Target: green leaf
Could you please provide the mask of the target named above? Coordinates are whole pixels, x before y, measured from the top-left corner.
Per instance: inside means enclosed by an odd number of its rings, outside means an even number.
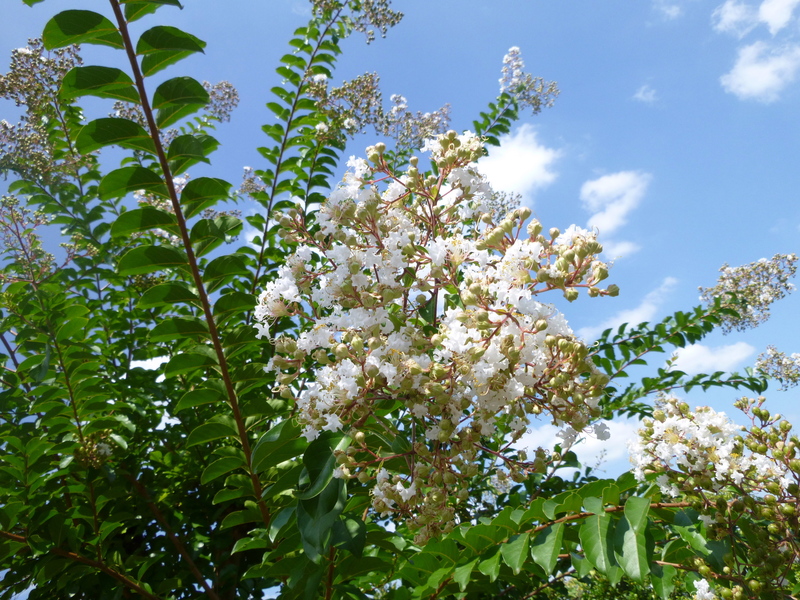
[[[231,280],[236,276],[248,273],[247,268],[241,258],[235,255],[219,256],[209,263],[203,273],[203,280],[206,285],[208,291],[212,292]]]
[[[325,488],[318,494],[311,498],[298,501],[296,510],[298,526],[306,556],[313,562],[318,564],[325,553],[330,544],[332,528],[338,517],[342,512],[346,503],[347,495],[345,481],[341,479],[334,479],[329,481]]]
[[[178,249],[166,246],[149,245],[151,246],[139,246],[134,248],[121,257],[117,266],[120,275],[138,275],[166,269],[177,268],[189,270],[186,255]]]
[[[167,5],[176,6],[182,10],[183,7],[178,0],[130,0],[121,3],[125,5],[125,18],[128,23],[132,22],[148,14],[155,12],[160,6]]]
[[[500,571],[500,559],[501,557],[500,552],[495,552],[492,556],[480,562],[478,566],[480,572],[486,575],[493,583],[497,578]]]
[[[209,334],[208,326],[203,320],[195,318],[172,317],[161,321],[150,331],[149,337],[150,341],[155,343],[184,338],[191,338],[200,341],[200,339],[207,338]]]
[[[515,574],[519,573],[527,557],[529,546],[530,534],[525,532],[514,539],[501,546],[501,552],[502,558],[506,565],[510,567]],[[558,547],[560,548],[560,542]]]
[[[95,12],[82,10],[67,10],[56,15],[48,21],[43,31],[42,38],[45,48],[51,50],[68,46],[74,44],[88,43],[109,46],[120,49],[124,49],[124,43],[121,35],[113,23],[103,16]]]
[[[664,566],[653,564],[651,566],[650,581],[654,590],[662,600],[669,600],[675,587],[673,581],[677,573],[677,568],[668,565]]]
[[[71,338],[80,331],[83,331],[88,323],[88,319],[81,317],[70,319],[70,320],[60,327],[56,335],[56,340],[62,342]]]
[[[598,571],[607,575],[619,569],[614,558],[613,545],[610,534],[612,519],[608,514],[603,513],[588,517],[581,526],[579,530],[579,537],[586,557]]]
[[[331,544],[336,547],[340,547],[347,550],[357,557],[362,556],[366,540],[366,524],[359,518],[349,515],[343,515],[340,519],[335,522],[332,529],[332,533]]]
[[[226,214],[215,219],[203,219],[198,221],[193,227],[190,234],[190,238],[197,256],[202,256],[213,250],[223,243],[231,241],[239,235],[242,229],[242,222],[237,218]]]
[[[531,556],[536,563],[543,568],[548,575],[552,573],[558,559],[562,546],[564,531],[564,523],[556,523],[547,527],[543,530],[537,533],[531,545]]]
[[[140,104],[140,98],[131,78],[120,69],[100,66],[89,66],[85,67],[75,67],[67,73],[61,83],[60,96],[65,101],[88,95]]]
[[[201,484],[206,484],[221,476],[245,465],[240,456],[226,456],[211,463],[203,472],[201,476]]]
[[[333,477],[333,472],[336,466],[336,459],[332,450],[330,436],[322,436],[310,443],[303,457],[303,461],[305,468],[305,478],[301,477],[301,482],[304,478],[307,484],[299,486],[297,497],[301,500],[309,500],[320,494],[326,488]]]
[[[204,177],[200,177],[189,181],[184,188],[181,194],[180,203],[183,209],[186,218],[190,218],[216,203],[217,201],[228,198],[230,188],[231,184],[221,179]]]
[[[198,351],[182,353],[175,356],[169,361],[165,367],[164,374],[166,378],[168,378],[200,369],[219,366],[216,358],[212,355],[213,350],[207,353]]]
[[[461,591],[465,591],[470,581],[471,574],[479,559],[476,558],[470,562],[460,566],[455,569],[453,577],[453,581],[458,584]]]
[[[85,155],[104,147],[114,145],[129,149],[155,154],[155,146],[150,136],[141,125],[133,121],[126,119],[109,117],[97,119],[88,123],[81,129],[76,138],[75,143],[78,152]]]
[[[140,308],[151,308],[164,305],[172,305],[182,303],[190,303],[199,304],[200,301],[198,296],[183,284],[175,282],[169,282],[154,286],[143,293],[136,305]]]
[[[179,136],[173,140],[169,147],[167,157],[170,163],[173,175],[178,175],[184,172],[192,166],[200,162],[209,163],[207,156],[217,149],[219,143],[216,139],[209,135],[199,134],[193,135],[185,135]]]
[[[252,294],[236,291],[222,295],[213,307],[214,315],[223,319],[228,317],[242,314],[253,309],[257,301],[256,297]]]
[[[209,103],[209,94],[202,85],[193,78],[184,76],[170,79],[159,85],[153,95],[153,108],[157,109],[156,122],[159,128],[163,129],[175,123],[181,119],[195,112]]]
[[[186,443],[186,448],[224,438],[231,437],[238,438],[238,431],[230,417],[215,417],[209,421],[199,426],[192,431],[187,438]]]
[[[208,404],[221,404],[226,403],[226,398],[225,394],[222,390],[211,388],[199,388],[189,391],[181,397],[173,410],[176,412],[186,409]]]
[[[192,35],[174,27],[164,26],[156,26],[144,32],[139,39],[136,48],[136,54],[143,57],[141,64],[142,71],[145,76],[150,76],[167,67],[196,52],[203,52],[206,43]]]
[[[165,198],[169,197],[167,189],[161,177],[150,169],[138,166],[120,168],[111,172],[102,179],[98,187],[98,195],[102,200],[106,200],[123,197],[132,192],[140,190],[158,195]]]
[[[164,229],[178,235],[179,231],[175,215],[155,208],[151,206],[141,206],[143,207],[123,212],[112,225],[110,232],[112,236],[126,236],[131,234],[154,229]]]
[[[644,531],[633,529],[628,519],[620,519],[617,524],[615,535],[615,558],[625,573],[636,582],[642,582],[649,571],[649,562]]]
[[[255,473],[261,473],[287,460],[300,456],[309,444],[300,434],[300,429],[294,420],[290,419],[282,422],[273,427],[262,436],[253,448],[252,455],[252,468]]]
[[[630,526],[636,532],[641,531],[646,524],[651,502],[650,498],[631,496],[626,501],[624,508],[624,515]]]

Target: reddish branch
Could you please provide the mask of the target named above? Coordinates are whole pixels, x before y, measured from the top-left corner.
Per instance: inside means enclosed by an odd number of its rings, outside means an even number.
[[[124,574],[98,560],[89,559],[73,552],[67,551],[58,547],[54,547],[49,550],[54,554],[97,569],[107,574],[142,596],[150,600],[161,600],[159,597],[147,591],[135,581]],[[8,532],[0,531],[0,538],[4,538],[16,542],[28,545],[27,539],[23,536],[18,535]]]
[[[169,164],[146,91],[144,81],[127,25],[118,0],[109,0],[121,34],[140,98],[143,112],[146,118],[179,229],[191,274],[200,299],[228,399],[237,428],[238,435],[246,459],[255,497],[265,525],[269,526],[270,514],[261,496],[262,488],[258,477],[251,467],[251,449],[245,424],[218,331],[214,318],[211,304],[207,294],[194,251],[186,221],[182,211]]]

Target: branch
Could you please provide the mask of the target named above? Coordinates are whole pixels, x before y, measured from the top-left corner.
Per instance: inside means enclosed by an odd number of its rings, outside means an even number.
[[[138,63],[129,31],[118,0],[109,0],[116,19],[119,30],[123,38],[126,51],[140,98],[143,112],[146,118],[179,229],[193,280],[200,299],[228,399],[232,411],[256,498],[264,522],[268,527],[270,520],[270,514],[261,496],[262,488],[257,475],[252,471],[251,460],[252,453],[244,420],[239,405],[234,386],[213,314],[213,310],[204,285],[192,244],[185,218],[182,211],[166,154],[146,91],[143,76]]]
[[[57,555],[97,569],[107,574],[120,582],[127,587],[141,595],[141,596],[150,600],[162,600],[161,598],[149,592],[136,582],[117,570],[108,566],[102,562],[86,558],[76,553],[64,550],[58,547],[50,548],[50,552]],[[0,530],[0,538],[4,538],[11,541],[28,545],[27,539],[22,536]]]
[[[187,551],[185,546],[176,533],[172,531],[163,514],[153,501],[146,489],[137,479],[127,473],[123,476],[130,481],[145,501],[179,553],[185,559],[188,564],[189,568],[197,581],[204,589],[211,600],[221,600],[216,593],[209,585]]]

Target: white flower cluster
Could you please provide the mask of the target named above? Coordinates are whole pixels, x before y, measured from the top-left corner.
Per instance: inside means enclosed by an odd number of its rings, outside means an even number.
[[[596,402],[607,381],[594,367],[584,344],[575,338],[562,314],[537,299],[539,293],[557,288],[571,301],[582,286],[595,296],[608,293],[595,285],[607,276],[607,267],[594,257],[602,250],[593,233],[573,227],[563,234],[554,228],[546,239],[537,221],[527,227],[528,239],[520,238],[529,209],[516,209],[498,224],[484,211],[492,191],[473,163],[484,151],[476,135],[451,132],[425,144],[439,175],[420,174],[415,157],[404,174],[395,174],[383,160],[383,145],[368,148],[368,160],[351,158],[345,179],[315,216],[315,227],[296,211],[283,219],[282,224],[299,246],[260,296],[255,314],[259,336],[269,336],[270,322],[281,316],[296,315],[310,324],[296,339],[281,337],[266,371],[275,373],[283,397],[294,398],[305,438],[313,440],[323,431],[347,430],[370,461],[343,456],[336,475],[363,479],[364,469],[381,461],[362,431],[386,418],[401,418],[400,435],[407,437],[410,472],[392,476],[380,469],[373,492],[373,506],[384,513],[417,501],[441,512],[458,479],[475,476],[475,460],[482,438],[517,439],[528,428],[530,415],[546,412],[555,422],[582,431],[596,414]],[[290,387],[309,355],[319,364],[314,377],[296,391]],[[437,487],[420,498],[422,487]],[[385,182],[382,192],[375,183]]]
[[[775,347],[770,345],[765,352],[760,355],[756,362],[756,368],[771,377],[779,381],[782,386],[778,389],[785,390],[800,384],[800,353],[795,353],[788,355],[783,352],[779,351]]]
[[[629,443],[630,459],[634,467],[633,472],[638,480],[643,481],[648,473],[659,473],[656,481],[663,493],[674,498],[687,490],[679,488],[679,484],[687,484],[691,491],[703,491],[716,492],[727,486],[734,485],[741,489],[765,481],[777,483],[782,491],[793,481],[786,466],[763,452],[745,453],[745,444],[742,434],[745,428],[732,422],[723,411],[719,413],[708,407],[698,407],[692,413],[687,405],[674,398],[669,398],[662,409],[655,412],[653,420],[646,420],[644,428],[639,430],[638,438]]]
[[[795,286],[788,280],[795,276],[798,258],[796,254],[776,254],[770,259],[762,258],[755,262],[737,267],[731,267],[726,264],[720,268],[721,274],[716,285],[711,288],[700,288],[702,300],[710,302],[719,297],[725,307],[733,308],[739,315],[721,315],[723,331],[742,330],[758,326],[770,317],[770,305],[793,291]]]

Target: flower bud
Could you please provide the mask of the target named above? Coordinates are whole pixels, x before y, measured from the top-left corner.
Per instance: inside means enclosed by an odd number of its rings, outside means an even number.
[[[574,301],[575,300],[579,297],[579,291],[571,288],[564,291],[564,297],[570,302]]]

